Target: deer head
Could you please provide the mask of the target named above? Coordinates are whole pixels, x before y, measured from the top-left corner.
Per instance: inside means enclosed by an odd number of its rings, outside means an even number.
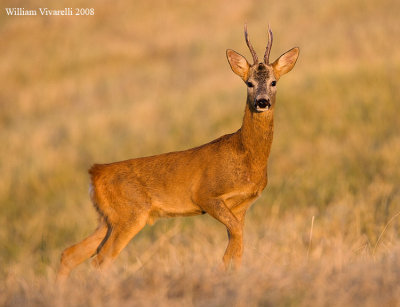
[[[276,93],[276,85],[281,76],[292,70],[297,60],[299,53],[299,48],[295,47],[283,54],[276,60],[272,63],[269,62],[270,51],[272,46],[273,38],[272,32],[270,28],[268,30],[268,42],[264,56],[263,62],[259,62],[256,52],[250,42],[247,31],[247,27],[245,24],[244,31],[246,43],[253,57],[253,64],[250,65],[246,58],[233,50],[229,49],[226,52],[229,63],[234,73],[241,77],[247,86],[247,102],[251,111],[253,112],[260,113],[269,110],[274,106]]]

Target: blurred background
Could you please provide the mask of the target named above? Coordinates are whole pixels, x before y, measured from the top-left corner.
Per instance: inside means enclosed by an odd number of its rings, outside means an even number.
[[[268,1],[90,1],[1,1],[0,24],[0,225],[0,305],[19,305],[110,304],[257,305],[399,304],[400,277],[400,125],[399,121],[400,89],[400,2],[392,0]],[[154,227],[147,227],[128,245],[106,277],[100,276],[85,262],[72,276],[72,282],[60,292],[53,285],[60,254],[64,248],[82,239],[96,228],[97,215],[89,200],[87,169],[94,163],[104,163],[184,149],[203,144],[240,128],[246,99],[246,85],[231,71],[224,50],[231,48],[251,59],[242,33],[246,21],[253,46],[261,57],[264,53],[269,23],[274,33],[271,60],[295,46],[300,46],[300,57],[293,71],[281,79],[278,86],[274,141],[269,162],[269,184],[249,212],[246,220],[243,270],[237,273],[221,274],[217,269],[227,243],[225,228],[208,216],[158,221]],[[5,7],[22,7],[27,9],[95,8],[94,16],[6,16]]]

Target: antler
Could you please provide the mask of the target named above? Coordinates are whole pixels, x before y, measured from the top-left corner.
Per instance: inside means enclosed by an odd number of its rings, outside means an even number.
[[[273,39],[273,35],[271,30],[269,26],[268,27],[268,42],[265,53],[264,58],[264,63],[268,65],[269,63],[269,57],[272,45]]]
[[[247,31],[247,24],[245,24],[244,27],[244,31],[246,43],[252,55],[254,64],[257,64],[258,62],[258,58],[256,53],[254,49],[249,40],[248,34]]]

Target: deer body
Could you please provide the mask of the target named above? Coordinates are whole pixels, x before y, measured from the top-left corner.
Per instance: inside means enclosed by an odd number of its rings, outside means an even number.
[[[254,64],[250,65],[244,57],[232,50],[227,50],[227,57],[233,71],[245,81],[248,87],[248,93],[242,126],[237,132],[223,136],[209,143],[188,150],[106,164],[95,164],[89,171],[91,178],[91,199],[100,215],[100,225],[91,236],[63,251],[58,279],[65,279],[74,267],[94,255],[92,263],[99,267],[104,267],[113,260],[133,237],[147,224],[153,224],[157,218],[196,215],[208,213],[226,226],[228,232],[229,242],[223,260],[225,267],[233,260],[235,265],[240,265],[243,248],[243,233],[244,219],[246,211],[267,185],[267,164],[273,137],[273,122],[276,90],[275,85],[281,75],[291,70],[295,63],[298,55],[298,48],[291,49],[272,64],[268,62],[269,53],[272,43],[272,34],[269,30],[269,41],[263,63],[258,63],[258,59],[248,39],[246,27],[245,30],[246,41],[253,56]]]
[[[128,210],[141,210],[150,212],[147,223],[151,224],[159,217],[168,217],[194,215],[208,212],[203,208],[202,195],[223,201],[229,209],[233,209],[248,199],[258,196],[267,184],[267,160],[272,140],[272,114],[270,119],[264,118],[260,123],[265,122],[270,130],[266,134],[264,129],[255,123],[248,110],[249,117],[243,123],[248,124],[252,135],[256,135],[260,130],[259,147],[247,142],[249,138],[243,136],[243,128],[232,134],[225,135],[207,144],[192,149],[108,164],[94,165],[90,171],[94,188],[95,203],[104,214],[111,220],[121,219],[124,215],[118,214],[114,219],[113,212],[117,212],[113,205],[119,206],[119,202],[112,202],[107,207],[109,198],[123,199],[132,204],[137,202],[136,206],[129,205]],[[206,171],[202,166],[207,166]]]

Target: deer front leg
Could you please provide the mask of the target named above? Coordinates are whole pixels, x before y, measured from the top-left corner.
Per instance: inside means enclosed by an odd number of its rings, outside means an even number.
[[[205,201],[200,202],[200,207],[209,214],[216,219],[225,225],[227,229],[228,233],[229,242],[223,257],[223,263],[226,270],[228,269],[232,259],[236,269],[240,267],[243,250],[243,224],[232,212],[225,204],[222,200],[216,199],[210,199]]]

